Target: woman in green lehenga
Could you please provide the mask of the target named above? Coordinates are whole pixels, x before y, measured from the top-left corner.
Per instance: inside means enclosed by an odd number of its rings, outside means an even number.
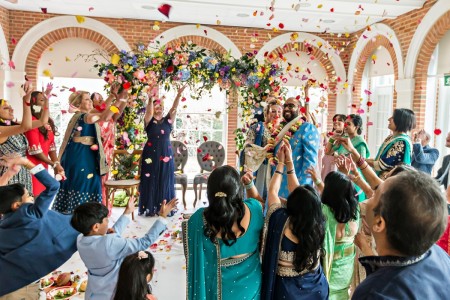
[[[243,185],[240,181],[238,172],[230,166],[222,166],[214,170],[209,176],[207,188],[208,207],[198,209],[187,222],[183,222],[183,239],[187,264],[187,299],[259,299],[261,286],[261,268],[259,250],[259,241],[264,221],[261,203],[254,199],[244,200]]]
[[[314,169],[308,169],[308,172],[319,187],[319,190],[323,190],[321,198],[322,200],[322,211],[326,219],[326,231],[324,243],[325,256],[321,263],[330,288],[330,299],[336,299],[340,300],[349,299],[349,291],[354,269],[355,250],[354,239],[358,231],[360,224],[360,216],[358,200],[356,196],[356,191],[350,179],[342,173],[333,171],[326,176],[324,182],[318,180],[317,175]],[[358,177],[354,179],[357,181]]]
[[[362,158],[366,159],[370,156],[370,152],[367,144],[363,137],[361,136],[362,132],[363,123],[362,119],[359,115],[353,114],[349,114],[346,119],[344,126],[344,132],[350,139],[354,148],[358,151]],[[335,143],[331,137],[333,143],[329,142],[327,145],[326,151],[327,155],[331,155],[335,153],[339,155],[345,155],[349,153],[340,143]],[[359,202],[366,200],[366,195],[360,189],[357,185],[354,185],[357,193]]]

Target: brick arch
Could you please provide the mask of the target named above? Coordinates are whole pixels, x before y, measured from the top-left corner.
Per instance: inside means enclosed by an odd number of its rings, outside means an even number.
[[[313,55],[315,60],[319,62],[322,67],[324,68],[329,79],[337,75],[332,71],[335,71],[333,66],[330,60],[325,53],[315,46],[313,44],[311,55]],[[328,112],[327,123],[331,129],[332,123],[332,118],[336,111],[337,92],[336,89],[336,81],[329,81],[327,84],[329,88],[328,101]],[[271,53],[279,55],[291,52],[302,52],[309,53],[309,51],[302,42],[297,42],[297,43],[288,43],[273,50]],[[296,44],[297,48],[294,47],[294,44]]]
[[[447,11],[447,13],[443,15],[435,22],[433,26],[426,35],[426,37],[422,44],[417,60],[415,71],[415,88],[412,109],[416,113],[417,123],[417,128],[423,128],[425,120],[427,82],[427,76],[429,64],[433,53],[437,45],[448,30],[450,30],[450,11]]]
[[[39,61],[43,52],[53,44],[61,40],[69,38],[80,38],[92,41],[96,43],[106,51],[109,53],[116,52],[119,50],[113,43],[113,42],[103,35],[95,31],[89,29],[78,27],[67,27],[55,30],[48,33],[39,39],[33,46],[28,54],[26,61],[25,71],[30,81],[36,82]]]
[[[371,42],[366,45],[360,55],[356,66],[356,70],[358,70],[354,79],[354,90],[352,93],[352,104],[357,105],[360,103],[360,96],[362,77],[363,71],[365,67],[368,60],[370,60],[373,53],[380,46],[385,48],[389,53],[392,59],[393,63],[395,80],[398,80],[398,63],[396,54],[393,46],[390,40],[386,37],[382,35],[376,35],[376,42]],[[395,108],[397,104],[397,94],[394,88],[393,99],[393,107]]]

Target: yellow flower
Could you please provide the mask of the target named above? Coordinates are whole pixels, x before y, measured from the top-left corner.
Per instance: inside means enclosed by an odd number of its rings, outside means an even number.
[[[113,54],[111,58],[111,62],[113,65],[117,65],[118,64],[120,60],[120,56],[116,54]]]

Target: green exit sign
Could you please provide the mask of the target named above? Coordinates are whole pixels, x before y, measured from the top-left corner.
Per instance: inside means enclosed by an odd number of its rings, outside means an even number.
[[[450,74],[445,74],[444,77],[444,86],[450,86]]]

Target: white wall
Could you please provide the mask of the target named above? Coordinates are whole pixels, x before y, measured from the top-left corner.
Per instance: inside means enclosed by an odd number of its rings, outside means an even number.
[[[43,53],[39,62],[38,71],[38,76],[43,76],[43,71],[48,70],[55,77],[64,77],[68,78],[72,77],[83,78],[93,78],[98,79],[97,70],[93,66],[95,63],[91,61],[87,62],[82,57],[76,58],[80,54],[91,54],[93,50],[102,49],[98,44],[88,40],[79,38],[70,38],[61,40],[53,44],[47,49]],[[103,58],[102,61],[106,61]]]
[[[394,74],[394,68],[392,59],[389,52],[388,51],[385,47],[379,46],[372,54],[367,61],[367,64],[369,64],[369,77],[373,77]],[[376,54],[376,58],[375,63],[373,63],[371,57]]]
[[[439,50],[438,50],[441,55],[439,55],[438,59],[437,74],[440,75],[447,73],[450,73],[450,61],[449,57],[450,51],[450,29],[443,37],[440,41],[438,45]]]

